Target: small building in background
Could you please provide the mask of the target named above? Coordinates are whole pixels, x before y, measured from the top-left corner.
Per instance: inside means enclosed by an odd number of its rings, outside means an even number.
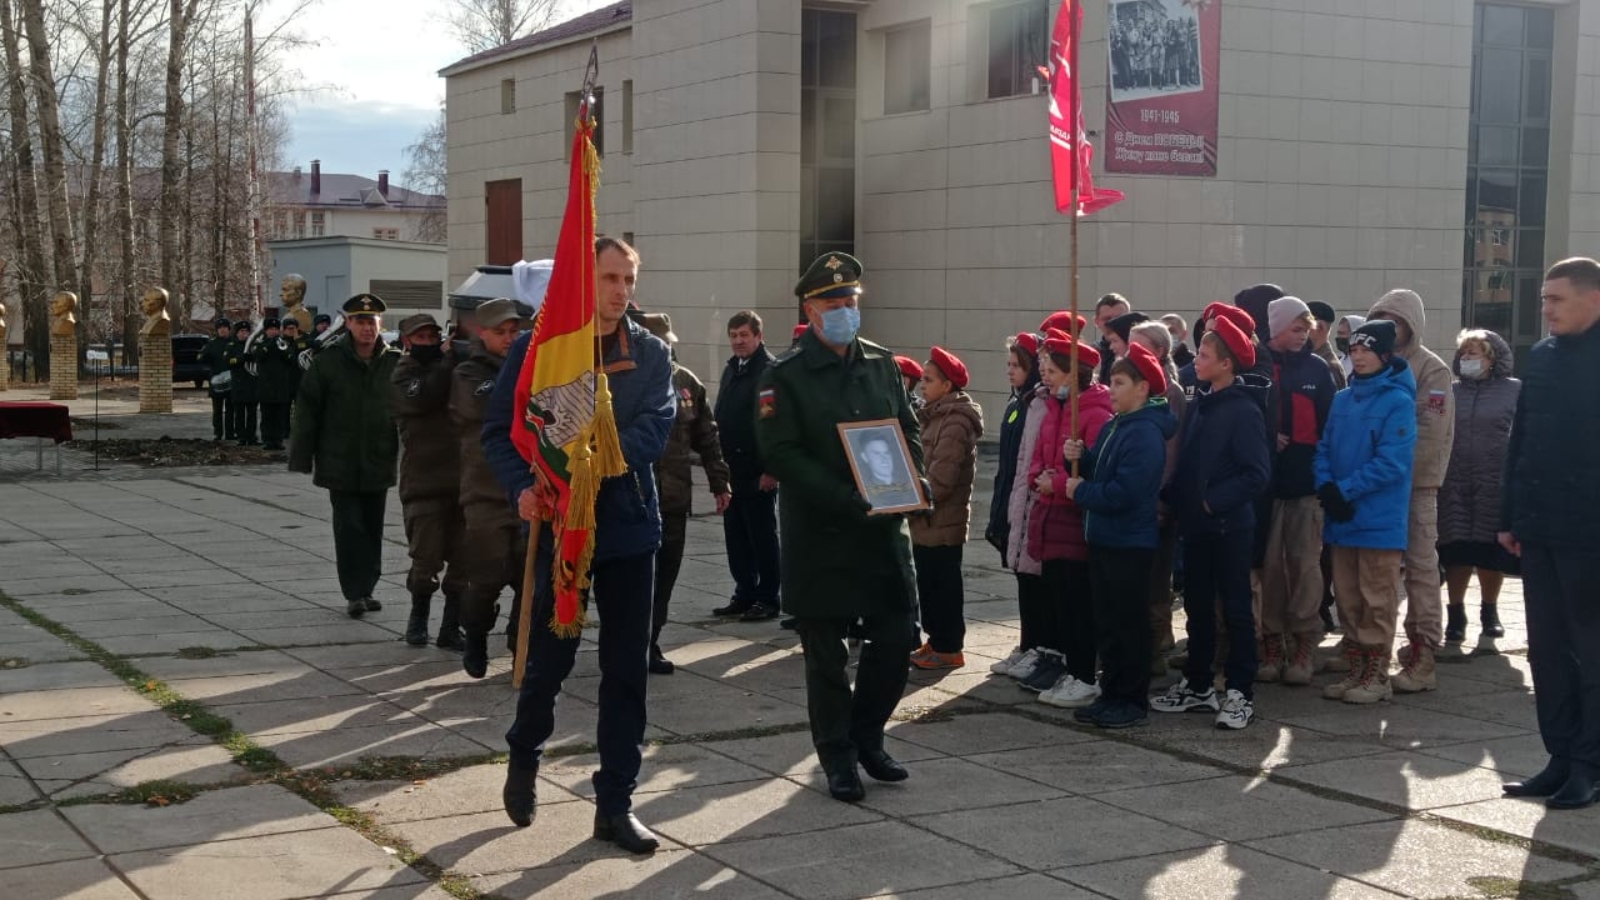
[[[381,296],[389,308],[384,327],[416,312],[432,313],[441,323],[447,318],[445,306],[448,272],[447,247],[442,244],[346,236],[268,241],[272,262],[266,306],[277,308],[277,286],[287,274],[298,274],[305,278],[307,285],[305,304],[311,311],[336,314],[342,303],[354,294],[366,292]]]

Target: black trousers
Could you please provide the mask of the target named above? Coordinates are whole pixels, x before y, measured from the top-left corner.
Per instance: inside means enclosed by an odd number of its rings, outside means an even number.
[[[233,433],[232,437],[241,442],[255,442],[257,438],[257,413],[258,405],[255,401],[243,402],[233,398],[228,404]]]
[[[287,438],[289,430],[289,415],[290,405],[287,401],[279,403],[260,403],[260,416],[261,434],[264,444],[271,446],[281,446]]]
[[[597,734],[600,768],[592,778],[599,813],[608,817],[628,812],[641,763],[641,749],[646,723],[646,698],[651,599],[654,576],[654,553],[644,554],[595,562],[592,571],[592,602],[599,608],[601,621],[598,642],[598,659],[601,672]],[[542,541],[536,561],[534,627],[531,632],[527,666],[514,721],[506,735],[512,767],[536,768],[544,745],[554,730],[555,704],[563,683],[572,668],[581,638],[560,638],[549,627],[554,605],[550,571],[550,555],[548,540]]]
[[[933,650],[942,653],[956,653],[963,650],[965,632],[964,611],[964,593],[961,570],[963,545],[948,546],[914,546],[913,551],[917,580],[921,625]]]
[[[1094,601],[1088,561],[1060,559],[1043,562],[1042,580],[1043,606],[1045,610],[1044,637],[1040,645],[1063,654],[1070,675],[1088,684],[1096,681],[1096,645],[1097,637]]]
[[[1143,707],[1148,701],[1152,649],[1150,610],[1150,577],[1156,554],[1154,550],[1115,548],[1091,545],[1089,561],[1101,673],[1100,682],[1102,697],[1108,701],[1131,702]]]
[[[859,752],[882,749],[883,729],[900,700],[908,679],[907,657],[914,632],[913,614],[909,611],[862,618],[863,642],[853,690],[848,675],[849,652],[845,640],[856,619],[797,616],[796,627],[804,649],[809,718],[814,745],[823,768],[828,772],[843,771],[856,764]]]
[[[1041,576],[1017,572],[1015,576],[1017,581],[1019,606],[1020,636],[1019,644],[1024,651],[1036,649],[1044,644],[1046,626],[1049,617],[1044,598],[1044,584]]]
[[[731,501],[723,517],[725,540],[730,571],[735,583],[734,602],[738,604],[762,603],[776,607],[779,603],[780,571],[776,509],[777,491],[760,491],[757,482],[735,485]]]
[[[329,491],[332,509],[332,526],[336,557],[336,567],[342,593],[347,601],[370,597],[381,575],[382,530],[388,491]]]
[[[1600,603],[1596,603],[1596,584],[1600,582],[1600,552],[1559,549],[1542,544],[1524,542],[1521,561],[1529,639],[1529,652],[1541,738],[1551,756],[1600,768]]]
[[[1185,675],[1191,686],[1200,689],[1211,686],[1216,644],[1216,620],[1219,599],[1228,639],[1228,652],[1225,675],[1227,689],[1240,691],[1246,698],[1253,698],[1253,685],[1258,666],[1256,629],[1250,580],[1253,545],[1253,529],[1224,535],[1186,535],[1185,540],[1186,563],[1184,605],[1187,618],[1188,658]]]
[[[663,542],[656,555],[650,647],[659,652],[658,641],[668,617],[668,609],[676,581],[679,575],[686,544],[687,513],[664,513],[662,517],[663,525]]]
[[[234,434],[230,398],[228,394],[213,394],[211,395],[212,413],[212,424],[214,437],[220,439],[234,439]]]
[[[507,524],[491,527],[474,523],[471,509],[466,511],[467,523],[461,557],[467,581],[460,605],[461,626],[469,633],[488,634],[496,624],[498,599],[505,588],[509,587],[513,594],[507,625],[514,629],[520,609],[523,573],[527,543],[527,534],[516,526]],[[549,624],[534,622],[534,628]]]

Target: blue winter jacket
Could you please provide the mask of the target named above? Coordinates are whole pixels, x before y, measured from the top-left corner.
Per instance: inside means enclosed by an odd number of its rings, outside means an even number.
[[[1395,356],[1387,369],[1370,377],[1353,377],[1348,387],[1336,394],[1315,460],[1315,473],[1318,486],[1333,482],[1356,511],[1350,522],[1325,521],[1324,540],[1328,545],[1383,550],[1403,550],[1407,547],[1413,452],[1417,438],[1414,376],[1404,359]]]
[[[627,473],[602,481],[596,505],[595,561],[600,561],[656,552],[663,537],[653,465],[664,453],[676,411],[667,346],[629,318],[619,325],[619,340],[609,347],[604,360]],[[529,466],[511,441],[510,428],[519,419],[514,410],[514,394],[531,335],[530,331],[519,336],[509,350],[484,413],[481,436],[485,457],[514,509],[521,492],[535,485]]]
[[[1134,412],[1116,415],[1101,431],[1095,445],[1085,453],[1081,467],[1086,480],[1077,487],[1073,500],[1085,513],[1085,538],[1090,545],[1127,549],[1155,549],[1159,543],[1157,501],[1166,459],[1166,443],[1179,427],[1164,398],[1156,398]]]
[[[1245,374],[1226,389],[1215,391],[1203,383],[1187,407],[1181,433],[1178,465],[1163,495],[1183,534],[1208,535],[1240,534],[1257,527],[1256,503],[1263,495],[1269,483],[1271,460],[1263,410],[1271,381]]]

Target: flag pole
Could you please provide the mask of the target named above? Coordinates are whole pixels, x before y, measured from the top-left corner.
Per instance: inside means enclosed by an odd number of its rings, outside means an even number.
[[[517,620],[514,624],[516,641],[513,657],[512,682],[513,689],[521,689],[528,657],[535,603],[535,578],[537,551],[544,520],[541,512],[529,525],[529,538],[525,554],[522,578],[522,590]]]
[[[1081,124],[1081,75],[1078,64],[1079,27],[1081,23],[1081,12],[1075,7],[1069,11],[1064,9],[1061,14],[1069,14],[1070,37],[1067,62],[1071,79],[1069,126],[1071,133],[1072,162],[1070,172],[1071,197],[1070,222],[1070,264],[1069,295],[1071,322],[1076,326],[1079,313],[1079,258],[1080,168],[1082,131]],[[1070,350],[1069,397],[1069,426],[1071,439],[1077,439],[1079,414],[1079,344],[1083,335],[1074,333]],[[1071,477],[1079,477],[1080,465],[1078,459],[1071,462]]]

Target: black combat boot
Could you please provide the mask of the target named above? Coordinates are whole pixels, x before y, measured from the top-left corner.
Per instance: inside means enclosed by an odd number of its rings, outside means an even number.
[[[487,640],[487,634],[475,629],[466,633],[464,640],[463,667],[465,672],[474,679],[480,679],[485,677],[488,663]]]
[[[1483,636],[1493,638],[1501,638],[1505,636],[1505,630],[1498,616],[1497,606],[1493,604],[1483,604],[1480,611],[1480,621]]]
[[[407,644],[414,647],[424,647],[429,643],[428,625],[431,603],[431,593],[413,592],[411,609],[406,628],[404,639]]]
[[[441,623],[436,643],[439,648],[457,651],[463,651],[466,645],[459,621],[459,597],[446,594],[443,608]],[[424,628],[424,642],[426,642],[426,632]]]
[[[1465,640],[1467,625],[1467,619],[1464,605],[1458,604],[1448,604],[1447,609],[1447,622],[1445,632],[1445,643],[1450,644],[1462,644]]]

